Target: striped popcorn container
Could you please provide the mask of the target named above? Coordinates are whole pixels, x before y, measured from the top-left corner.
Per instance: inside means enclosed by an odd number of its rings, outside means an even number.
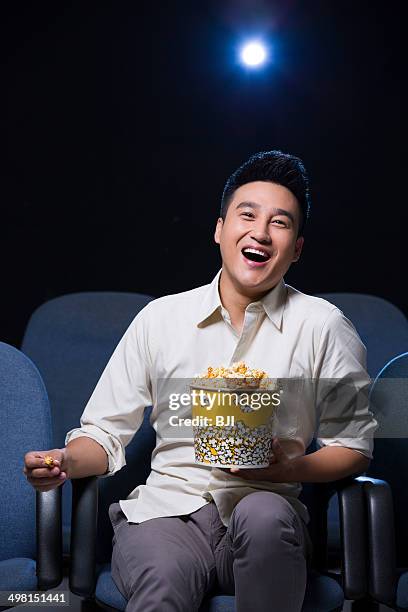
[[[217,467],[263,468],[269,466],[270,462],[276,412],[279,401],[279,385],[277,380],[268,379],[268,384],[260,387],[258,381],[238,379],[240,380],[228,379],[197,379],[190,386],[192,401],[192,408],[195,462],[202,465]]]

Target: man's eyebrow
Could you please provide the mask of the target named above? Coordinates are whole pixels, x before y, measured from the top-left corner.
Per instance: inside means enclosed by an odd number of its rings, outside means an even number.
[[[250,201],[242,201],[244,202],[240,202],[236,207],[236,211],[240,208],[249,207],[249,208],[258,209],[260,208],[260,204]],[[274,208],[273,211],[274,215],[283,215],[288,217],[292,222],[292,223],[296,223],[295,222],[294,216],[290,212],[280,208]]]
[[[242,201],[236,206],[236,210],[237,209],[245,207],[256,208],[260,208],[260,206],[258,203],[249,201]]]

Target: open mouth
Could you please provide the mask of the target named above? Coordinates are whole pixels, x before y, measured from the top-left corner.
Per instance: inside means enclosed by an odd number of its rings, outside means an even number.
[[[248,260],[259,263],[263,263],[269,260],[270,259],[270,255],[264,251],[260,250],[261,249],[249,248],[243,248],[241,252],[242,252],[243,256],[247,258]]]

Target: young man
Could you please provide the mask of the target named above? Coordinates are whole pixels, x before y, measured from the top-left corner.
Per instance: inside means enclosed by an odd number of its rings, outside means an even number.
[[[124,450],[142,423],[145,406],[153,405],[151,420],[158,436],[148,481],[109,509],[115,533],[112,560],[112,575],[119,589],[128,600],[127,611],[168,612],[198,610],[205,594],[217,583],[225,593],[235,593],[237,612],[270,611],[270,601],[279,612],[297,612],[302,609],[310,544],[306,525],[309,519],[307,509],[298,498],[302,482],[331,481],[366,470],[372,455],[375,421],[365,401],[354,402],[351,414],[349,397],[328,401],[330,392],[324,380],[347,381],[357,393],[369,384],[365,348],[352,325],[332,303],[301,293],[283,282],[285,273],[301,254],[304,241],[303,231],[309,211],[308,180],[301,160],[277,150],[255,154],[227,180],[214,239],[220,245],[222,268],[209,285],[153,300],[137,315],[114,352],[81,417],[81,427],[67,432],[65,449],[26,454],[24,470],[29,481],[40,490],[49,490],[67,479],[91,475],[110,476],[126,464]],[[319,387],[306,385],[285,407],[273,445],[273,456],[267,469],[222,469],[195,464],[193,439],[168,433],[169,405],[160,398],[159,381],[186,380],[212,366],[229,365],[240,360],[266,371],[271,378],[319,381]],[[55,468],[42,467],[46,453],[59,460]],[[305,451],[315,435],[321,449],[305,456]]]

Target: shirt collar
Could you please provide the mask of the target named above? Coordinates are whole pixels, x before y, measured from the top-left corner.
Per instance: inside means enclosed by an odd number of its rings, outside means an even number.
[[[268,292],[261,300],[250,304],[251,309],[255,310],[263,308],[268,317],[275,325],[279,329],[281,329],[282,323],[283,313],[286,301],[287,293],[287,288],[283,278],[282,278],[275,287]],[[222,267],[217,273],[213,280],[208,286],[203,296],[197,321],[197,326],[202,328],[207,321],[216,311],[220,311],[222,307],[219,291],[219,282],[222,270]]]

